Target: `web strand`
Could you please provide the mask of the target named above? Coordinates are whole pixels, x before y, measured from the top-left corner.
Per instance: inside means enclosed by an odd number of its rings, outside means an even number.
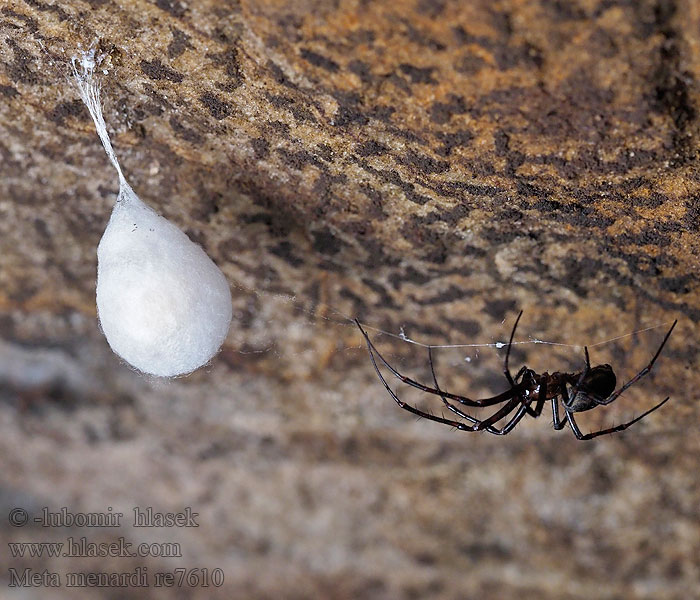
[[[72,57],[71,62],[72,68],[79,92],[94,122],[99,137],[108,157],[116,169],[120,180],[120,184],[126,184],[122,171],[108,135],[105,121],[103,116],[101,104],[100,87],[95,77],[95,67],[100,57],[96,58],[94,48],[82,53],[82,57]]]
[[[293,304],[297,310],[315,318],[319,318],[337,325],[355,327],[355,318],[324,302],[317,302],[313,311],[302,306],[296,296],[264,291],[251,288],[239,283],[233,283],[234,286],[248,293],[261,297],[272,297],[288,304]],[[400,333],[393,333],[371,325],[361,321],[363,327],[376,333],[424,348],[439,349],[484,348],[492,347],[498,349],[504,348],[508,345],[507,341],[503,342],[499,341],[486,343],[440,344],[427,344],[411,338],[401,331]],[[513,341],[512,346],[521,345],[538,344],[556,346],[577,349],[581,349],[585,346],[591,348],[605,345],[624,338],[630,337],[669,325],[670,321],[650,326],[617,336],[588,344],[574,344],[531,338],[527,340]],[[319,309],[324,309],[333,314],[334,318],[318,314]]]

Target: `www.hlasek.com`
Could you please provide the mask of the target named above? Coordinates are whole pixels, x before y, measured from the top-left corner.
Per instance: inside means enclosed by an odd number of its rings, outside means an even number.
[[[71,572],[65,573],[8,566],[9,587],[146,587],[220,587],[224,582],[224,571],[219,568],[176,568],[171,571],[149,572],[147,567],[139,567],[127,572]],[[54,512],[45,507],[33,517],[23,508],[13,508],[7,517],[13,527],[22,527],[30,522],[42,527],[83,528],[99,527],[104,533],[104,528],[130,526],[141,528],[199,527],[197,520],[199,515],[189,507],[177,513],[155,511],[152,507],[133,509],[130,522],[119,512],[115,512],[110,506],[106,512],[74,513],[64,507]],[[183,557],[181,544],[176,542],[155,542],[131,543],[123,536],[112,542],[92,542],[85,536],[71,536],[60,542],[45,542],[14,541],[8,542],[10,560],[39,559],[44,564],[47,559],[68,558],[98,558],[102,557],[123,558],[145,557],[178,558]]]
[[[146,542],[135,545],[121,537],[115,542],[89,542],[86,537],[76,538],[68,537],[66,542],[7,542],[11,558],[22,558],[83,557],[87,558],[106,557],[182,557],[181,544],[174,542],[150,543]]]

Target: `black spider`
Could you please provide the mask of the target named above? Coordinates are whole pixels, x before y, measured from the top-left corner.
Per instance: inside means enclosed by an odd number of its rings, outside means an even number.
[[[479,431],[484,430],[497,435],[504,435],[510,432],[526,414],[539,417],[547,400],[551,400],[554,429],[559,430],[565,427],[567,421],[578,440],[588,440],[598,436],[624,430],[659,408],[668,401],[669,397],[634,419],[626,423],[584,435],[575,421],[573,413],[586,411],[601,405],[609,405],[641,378],[648,374],[661,352],[676,324],[675,320],[650,363],[628,382],[615,392],[616,377],[611,366],[607,364],[591,367],[587,347],[585,347],[585,369],[576,373],[563,373],[559,372],[539,374],[523,365],[513,379],[508,368],[509,356],[515,332],[522,314],[521,310],[515,322],[505,356],[504,373],[510,385],[508,390],[490,398],[474,400],[441,390],[437,381],[432,358],[432,348],[428,347],[429,361],[435,387],[429,387],[401,374],[389,364],[377,350],[358,321],[355,322],[365,338],[373,365],[380,379],[389,393],[401,408],[427,419],[448,425],[462,431]],[[449,419],[420,410],[400,400],[381,374],[374,355],[402,382],[428,393],[440,396],[447,409],[473,425]],[[466,406],[483,407],[504,403],[494,414],[484,420],[480,420],[464,412],[448,401],[449,399]],[[517,412],[499,429],[494,426],[497,421],[510,415],[513,411]],[[559,402],[561,402],[566,419],[559,419]]]

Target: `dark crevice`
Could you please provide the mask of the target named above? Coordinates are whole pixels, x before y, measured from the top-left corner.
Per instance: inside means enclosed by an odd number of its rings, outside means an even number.
[[[661,34],[664,40],[660,48],[659,62],[651,77],[653,88],[652,106],[656,111],[669,115],[673,121],[675,128],[672,139],[674,154],[671,160],[672,166],[679,166],[693,161],[697,155],[691,127],[697,116],[697,112],[691,101],[689,89],[693,82],[693,78],[690,72],[681,70],[681,56],[682,36],[675,27],[674,22],[678,16],[678,6],[676,0],[658,0],[653,6],[653,30]]]

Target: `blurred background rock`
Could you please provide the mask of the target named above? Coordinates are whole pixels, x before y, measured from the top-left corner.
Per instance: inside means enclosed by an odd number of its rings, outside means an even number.
[[[0,8],[0,536],[5,541],[59,541],[84,535],[91,541],[181,542],[183,558],[12,558],[9,566],[64,572],[170,571],[178,567],[224,569],[223,588],[51,589],[52,598],[133,598],[691,598],[700,590],[698,323],[700,319],[700,208],[697,146],[700,6],[691,0],[448,1],[66,1],[8,0]],[[369,325],[430,343],[461,344],[506,341],[518,309],[525,309],[518,336],[583,346],[654,326],[660,327],[591,349],[593,362],[610,362],[624,381],[648,362],[673,318],[680,322],[653,373],[615,404],[582,417],[586,431],[621,423],[670,394],[672,402],[626,432],[581,444],[568,431],[552,432],[549,408],[539,420],[525,420],[507,437],[455,432],[401,412],[379,385],[356,329],[344,318],[357,316]],[[235,314],[228,341],[211,365],[186,378],[164,381],[141,377],[113,356],[97,326],[94,298],[97,246],[119,186],[69,75],[69,58],[93,43],[103,55],[105,117],[124,171],[137,194],[203,246],[231,281]],[[197,529],[74,529],[12,528],[4,517],[16,505],[34,514],[44,506],[76,512],[192,509],[200,515]],[[442,386],[475,397],[503,391],[502,350],[465,348],[436,352]],[[568,346],[522,345],[514,348],[511,365],[552,371],[581,369],[582,349]],[[379,335],[376,343],[399,368],[416,377],[429,378],[425,349]],[[45,598],[46,589],[10,589],[2,571],[3,598]],[[439,412],[433,400],[402,389],[402,397]]]

